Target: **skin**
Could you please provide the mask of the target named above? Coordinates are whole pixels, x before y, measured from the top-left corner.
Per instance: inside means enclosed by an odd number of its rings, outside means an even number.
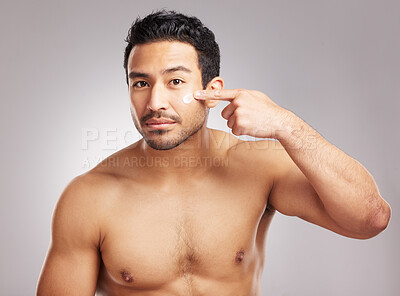
[[[128,72],[148,73],[146,77],[129,78],[129,89],[132,118],[143,139],[115,153],[88,172],[73,179],[63,192],[57,204],[53,217],[51,245],[38,284],[37,295],[95,295],[138,295],[260,295],[260,280],[265,260],[265,249],[267,232],[275,212],[297,217],[345,236],[358,239],[371,238],[385,229],[390,218],[390,206],[382,198],[372,177],[363,166],[328,142],[307,124],[291,112],[282,108],[261,92],[241,89],[225,90],[222,77],[215,77],[200,94],[194,93],[196,100],[187,105],[180,100],[186,93],[201,90],[201,72],[197,63],[197,54],[192,46],[184,43],[163,41],[135,46],[129,58]],[[234,135],[248,135],[279,140],[243,141],[230,134],[206,127],[207,109],[215,106],[221,99],[230,102],[221,113]],[[161,117],[176,121],[161,132],[146,126],[145,119]],[[192,72],[178,71],[163,74],[163,70],[182,65]]]

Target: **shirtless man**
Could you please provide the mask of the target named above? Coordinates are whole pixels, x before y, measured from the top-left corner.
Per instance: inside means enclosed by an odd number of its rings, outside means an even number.
[[[166,11],[159,11],[135,22],[128,35],[124,66],[127,74],[132,116],[136,127],[144,138],[115,153],[88,172],[73,179],[62,194],[57,204],[53,217],[51,245],[37,286],[37,295],[44,296],[127,295],[155,296],[180,295],[200,295],[237,296],[260,295],[260,281],[265,259],[265,248],[267,231],[276,210],[285,215],[296,216],[344,236],[359,239],[371,238],[385,229],[390,218],[391,208],[380,195],[373,178],[362,165],[331,144],[293,113],[279,106],[261,92],[241,89],[223,90],[224,82],[219,75],[219,50],[212,32],[205,28],[198,19]],[[224,132],[206,128],[208,110],[221,100],[230,101],[222,113],[234,135],[249,135],[265,139],[258,141],[244,141]],[[196,99],[184,104],[182,98],[191,93]]]

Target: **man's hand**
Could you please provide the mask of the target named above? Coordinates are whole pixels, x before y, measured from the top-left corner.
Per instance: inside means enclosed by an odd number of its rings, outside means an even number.
[[[291,112],[279,106],[275,103],[266,95],[260,91],[240,89],[223,89],[221,90],[203,90],[194,92],[194,98],[198,100],[223,100],[231,102],[221,112],[222,117],[228,120],[227,125],[231,128],[234,135],[247,135],[260,138],[273,138],[277,139],[279,131],[283,129],[285,122]]]

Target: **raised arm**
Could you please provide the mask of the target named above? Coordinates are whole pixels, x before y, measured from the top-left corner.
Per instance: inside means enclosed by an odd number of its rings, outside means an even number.
[[[97,222],[96,211],[92,201],[93,196],[90,192],[90,186],[83,181],[83,177],[81,176],[71,181],[62,194],[57,204],[53,215],[52,230],[52,238],[48,252],[39,280],[36,293],[37,296],[93,296],[95,293],[100,261],[99,250],[99,227]]]
[[[204,100],[209,108],[216,105],[210,103],[217,100],[225,100],[231,102],[222,110],[221,115],[228,120],[227,124],[235,135],[248,135],[261,138],[273,138],[279,140],[280,149],[275,150],[272,157],[276,164],[274,169],[275,175],[274,184],[269,197],[269,205],[275,208],[281,213],[296,216],[345,236],[362,239],[373,237],[385,229],[390,221],[391,209],[388,203],[380,196],[379,191],[372,176],[361,164],[327,141],[310,126],[293,113],[279,106],[263,93],[258,91],[241,89],[225,90],[220,89],[215,91],[205,90],[195,92],[194,97],[198,100]],[[265,159],[272,154],[267,152]]]

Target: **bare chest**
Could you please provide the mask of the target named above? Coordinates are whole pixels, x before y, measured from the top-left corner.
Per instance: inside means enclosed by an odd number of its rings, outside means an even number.
[[[198,182],[196,186],[178,185],[172,189],[143,186],[136,186],[117,199],[108,210],[102,225],[103,239],[101,246],[102,265],[104,265],[103,276],[116,283],[143,289],[153,289],[173,282],[177,279],[193,275],[207,277],[219,281],[236,281],[255,270],[257,263],[257,259],[266,233],[260,234],[260,223],[269,223],[263,216],[267,200],[266,188],[248,182],[223,184],[214,182],[203,184]],[[261,227],[265,233],[267,227]]]

